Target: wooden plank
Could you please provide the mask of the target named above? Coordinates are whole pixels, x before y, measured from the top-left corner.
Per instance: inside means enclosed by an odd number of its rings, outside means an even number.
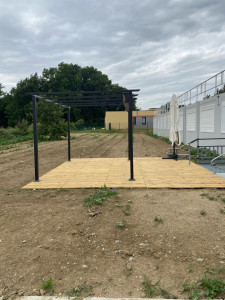
[[[90,188],[92,187],[99,188],[105,185],[108,187],[135,188],[225,188],[225,179],[207,170],[200,166],[193,163],[189,165],[188,161],[180,160],[164,160],[160,158],[153,158],[143,157],[134,159],[134,175],[135,181],[129,181],[130,175],[130,164],[127,158],[95,158],[73,159],[69,162],[66,162],[42,176],[39,182],[32,182],[23,187],[23,189],[78,188]]]

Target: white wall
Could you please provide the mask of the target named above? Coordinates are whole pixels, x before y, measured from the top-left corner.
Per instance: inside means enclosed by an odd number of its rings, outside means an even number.
[[[197,138],[225,138],[225,92],[206,99],[195,103],[180,107],[179,122],[179,127],[181,140],[185,145]],[[155,116],[153,126],[153,133],[160,136],[169,137],[170,129],[170,113],[166,112],[159,115],[160,116]],[[202,141],[200,145],[225,145],[225,139],[224,140],[210,141]]]

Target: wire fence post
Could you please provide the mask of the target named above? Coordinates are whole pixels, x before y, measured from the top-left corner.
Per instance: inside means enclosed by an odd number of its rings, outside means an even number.
[[[34,156],[35,174],[35,180],[33,181],[38,182],[39,180],[39,169],[38,152],[38,140],[37,123],[37,113],[36,100],[36,96],[32,95],[32,99],[33,117],[33,125],[34,143]]]

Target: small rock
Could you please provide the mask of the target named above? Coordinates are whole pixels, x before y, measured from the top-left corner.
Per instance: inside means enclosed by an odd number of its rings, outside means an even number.
[[[26,243],[26,240],[23,240],[22,243]]]
[[[40,295],[43,296],[45,295],[45,290],[41,289],[40,290]]]
[[[93,217],[101,213],[99,212],[101,211],[97,211],[95,212],[91,212],[90,211],[89,216]]]
[[[85,268],[89,267],[86,265],[81,266],[84,268]]]
[[[23,296],[24,295],[24,291],[23,290],[19,290],[18,292],[18,296]]]
[[[128,256],[133,256],[133,253],[129,252],[131,251],[124,250],[124,254]]]
[[[145,292],[142,292],[141,295],[142,298],[145,298],[146,296]]]
[[[78,233],[78,231],[77,230],[73,230],[72,233],[72,235],[77,235]]]
[[[131,270],[132,269],[132,265],[129,261],[129,263],[127,263],[126,268],[127,270]]]
[[[204,261],[204,259],[202,258],[198,258],[197,261],[200,262]]]
[[[117,243],[122,242],[120,240],[116,240],[115,243]]]
[[[140,243],[139,246],[146,246],[146,244],[144,243]]]
[[[134,258],[131,256],[130,258],[129,256],[129,261],[133,261]]]

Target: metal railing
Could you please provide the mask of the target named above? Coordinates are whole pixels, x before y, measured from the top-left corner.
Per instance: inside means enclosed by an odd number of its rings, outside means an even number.
[[[177,97],[180,105],[185,105],[193,103],[201,100],[210,96],[214,95],[218,93],[218,88],[223,85],[224,85],[224,74],[225,70],[224,70],[204,81],[186,92]],[[202,99],[200,99],[199,95],[203,95]],[[211,93],[209,96],[207,92]]]
[[[199,145],[199,143],[200,141],[225,140],[225,138],[197,138],[188,143],[189,164],[190,166],[191,158],[191,144],[197,142],[197,162],[202,161],[212,160],[213,159],[218,157],[219,155],[220,157],[219,152],[224,153],[225,148],[225,144],[223,145]]]
[[[222,154],[212,159],[210,164],[213,166],[217,164],[214,162],[218,159],[223,157],[224,155],[225,157],[225,153]]]

